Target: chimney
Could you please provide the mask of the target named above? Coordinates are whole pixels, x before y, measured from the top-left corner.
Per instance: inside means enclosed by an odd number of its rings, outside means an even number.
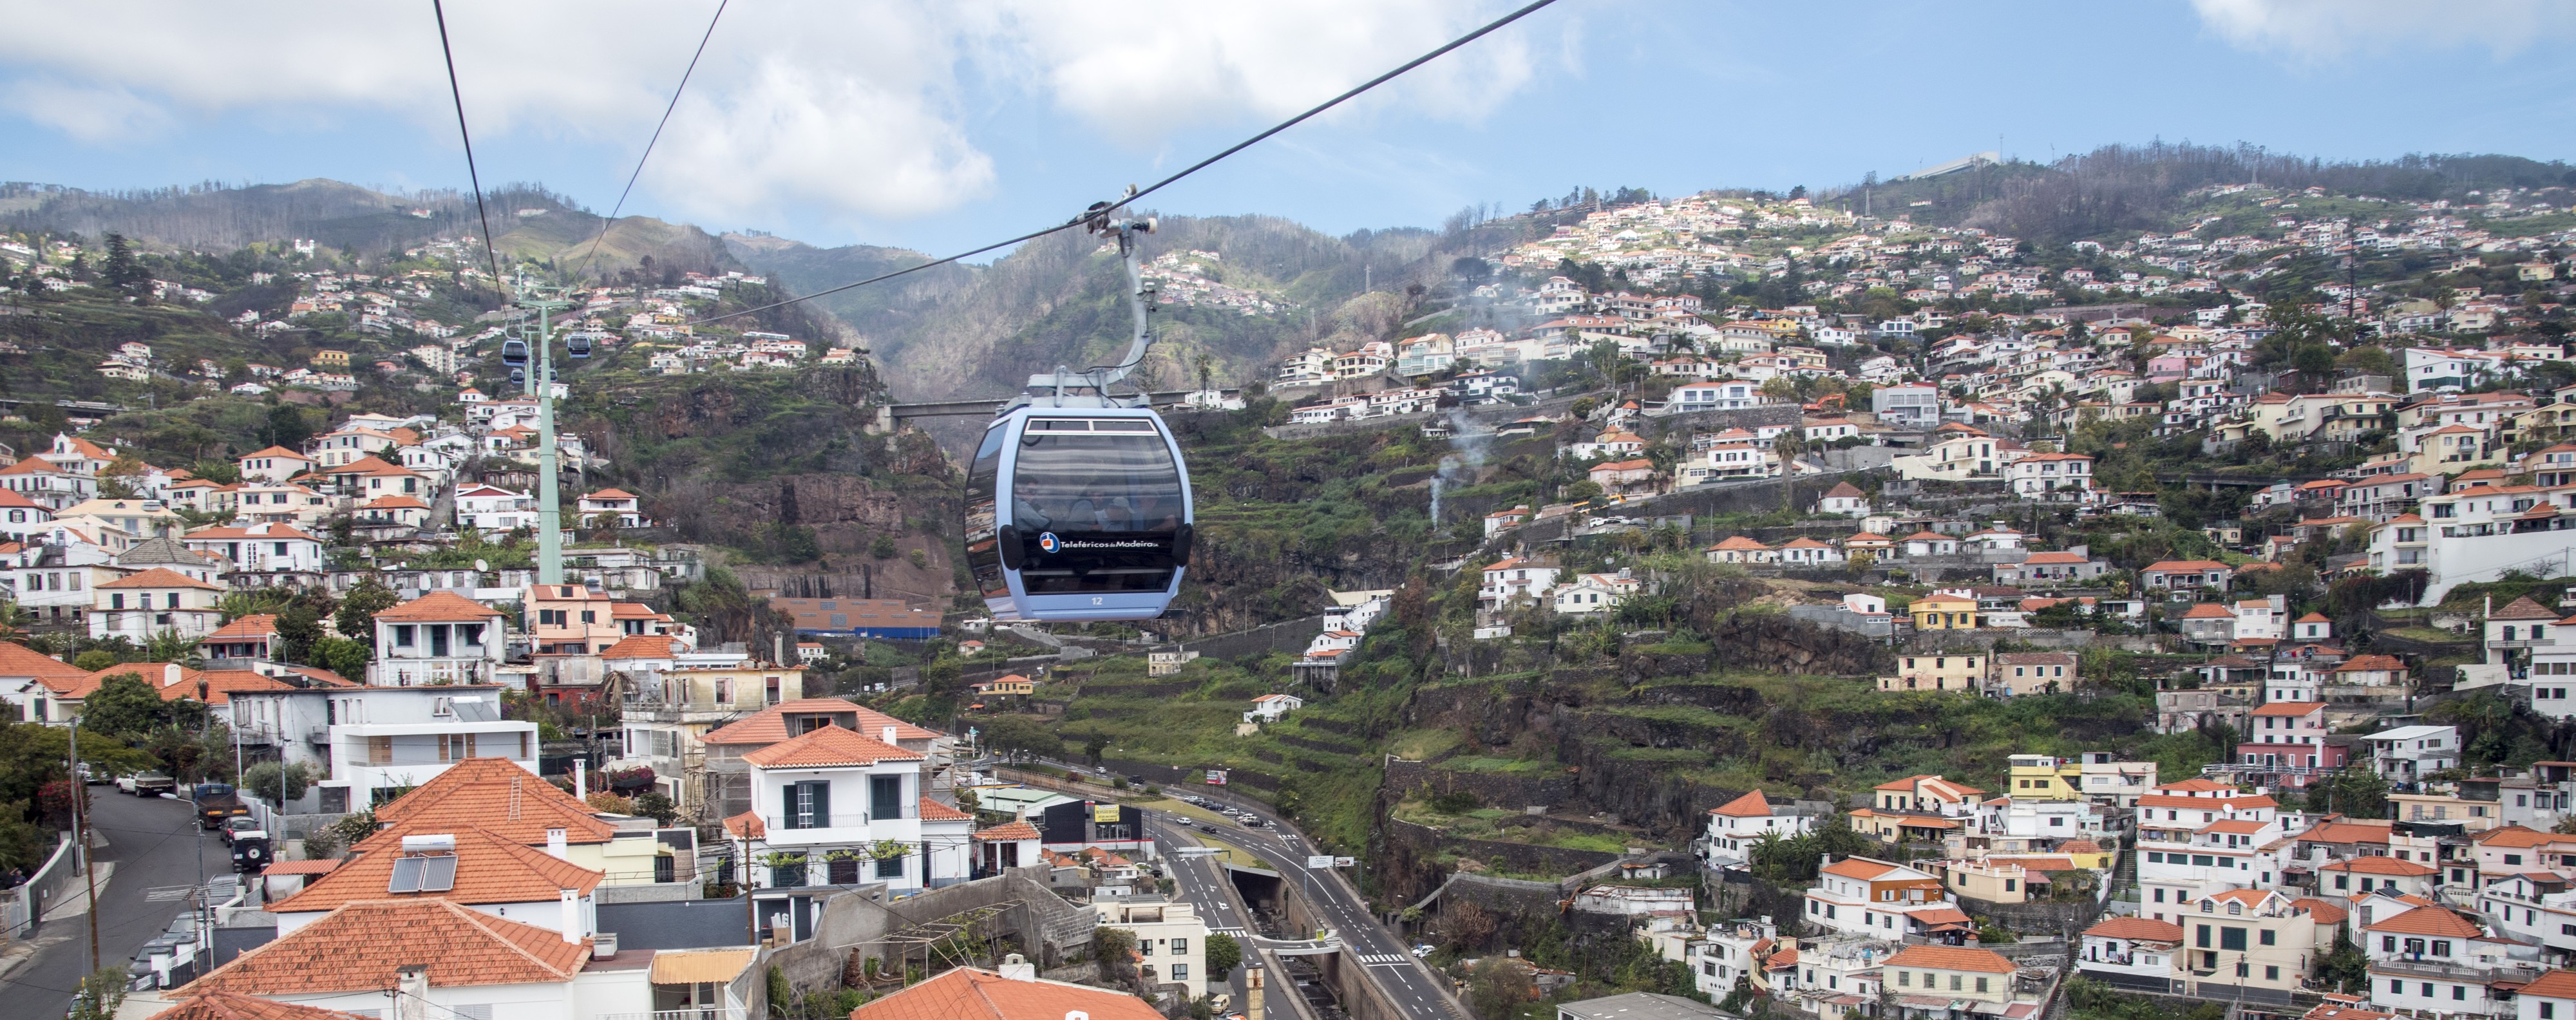
[[[546,853],[560,860],[568,860],[568,834],[565,828],[549,828],[547,832]]]
[[[1020,954],[1015,953],[1006,955],[998,969],[1000,976],[1008,980],[1031,982],[1036,981],[1036,968]]]
[[[579,799],[587,803],[586,775],[586,758],[576,758],[574,762],[574,775],[575,795]]]
[[[429,1020],[428,982],[425,964],[413,964],[400,967],[397,974],[396,1000],[393,1011],[393,1020]]]
[[[583,915],[577,890],[563,889],[558,891],[561,908],[561,939],[567,943],[578,943],[583,936]]]
[[[898,738],[898,728],[892,724],[882,727],[883,742],[889,745],[896,745]]]
[[[163,680],[161,687],[165,688],[177,685],[182,682],[182,667],[173,663],[164,665]]]

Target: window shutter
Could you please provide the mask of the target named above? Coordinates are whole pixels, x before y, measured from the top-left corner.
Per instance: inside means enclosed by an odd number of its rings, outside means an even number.
[[[782,827],[792,829],[805,827],[801,820],[800,808],[802,784],[790,784],[782,787],[784,810],[782,814]]]

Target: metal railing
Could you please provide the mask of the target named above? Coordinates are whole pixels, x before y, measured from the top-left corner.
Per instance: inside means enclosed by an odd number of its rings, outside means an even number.
[[[742,1007],[716,1007],[710,1006],[672,1010],[602,1014],[597,1020],[745,1020],[746,1014]]]

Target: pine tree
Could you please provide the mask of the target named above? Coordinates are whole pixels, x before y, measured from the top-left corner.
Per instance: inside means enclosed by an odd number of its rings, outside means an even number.
[[[105,236],[108,250],[103,270],[106,281],[112,286],[128,290],[133,290],[149,282],[149,273],[139,264],[125,238],[120,234],[111,233]]]

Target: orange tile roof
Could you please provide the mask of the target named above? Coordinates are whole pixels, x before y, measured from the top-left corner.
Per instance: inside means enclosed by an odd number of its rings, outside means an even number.
[[[2184,560],[2182,561],[2160,561],[2143,568],[2141,572],[2203,572],[2214,569],[2219,570],[2229,570],[2234,569],[2223,563],[2203,560]]]
[[[374,618],[381,622],[428,622],[477,621],[504,616],[499,611],[449,591],[439,590],[380,612]]]
[[[1025,820],[1016,819],[1011,822],[980,830],[974,833],[974,839],[981,841],[1006,841],[1039,839],[1042,835],[1036,828]]]
[[[1883,961],[1884,966],[1907,967],[1999,973],[2012,973],[2017,969],[2011,961],[1997,953],[1987,949],[1926,945],[1911,945]]]
[[[303,890],[264,907],[270,913],[294,913],[332,910],[351,902],[396,899],[443,899],[465,904],[500,904],[556,901],[560,890],[571,889],[586,895],[598,887],[605,873],[584,868],[483,829],[466,828],[453,832],[457,862],[454,889],[444,892],[388,893],[388,885],[401,852],[399,839],[387,839],[381,833],[367,840],[378,848],[365,851],[322,878],[309,881]]]
[[[251,639],[277,636],[279,632],[274,614],[254,614],[244,616],[222,626],[200,639],[200,643],[211,642],[221,642],[227,639]]]
[[[155,1020],[359,1020],[360,1015],[314,1007],[281,1002],[228,992],[215,992],[195,996],[170,1009],[154,1014]]]
[[[435,777],[376,810],[376,819],[387,828],[356,844],[362,850],[397,844],[399,835],[448,832],[467,827],[480,827],[504,838],[529,846],[544,844],[549,829],[566,829],[569,843],[604,843],[612,838],[616,827],[599,819],[587,805],[506,758],[471,758],[455,763]]]
[[[1760,550],[1769,550],[1771,547],[1757,540],[1740,535],[1730,537],[1709,547],[1710,550],[1739,550],[1743,551]]]
[[[2188,793],[2197,792],[2220,792],[2236,790],[2234,785],[2205,778],[2196,777],[2161,785],[2154,788],[2155,792],[2161,793],[2176,792]]]
[[[1772,813],[1766,798],[1760,790],[1753,790],[1734,800],[1710,810],[1710,814],[1738,817],[1769,817]]]
[[[1161,1020],[1161,1013],[1131,994],[1051,981],[1019,981],[1005,978],[994,972],[958,967],[917,985],[861,1005],[850,1014],[850,1020],[1061,1020],[1069,1014],[1083,1014],[1094,1020]]]
[[[2394,825],[2385,821],[2339,821],[2321,822],[2300,834],[2298,838],[2304,841],[2332,843],[2388,843]]]
[[[203,582],[169,569],[156,567],[112,581],[96,585],[100,589],[157,588],[186,588],[217,591],[224,590],[219,586]]]
[[[724,829],[737,838],[748,840],[766,838],[765,822],[754,811],[747,811],[740,814],[726,818],[723,823]]]
[[[2399,860],[2389,857],[2372,855],[2357,857],[2324,865],[2320,870],[2347,872],[2357,874],[2420,877],[2438,874],[2438,869],[2416,862]]]
[[[2318,711],[2326,706],[2321,702],[2271,702],[2257,708],[2251,714],[2258,716],[2304,716]]]
[[[0,642],[0,677],[57,678],[66,680],[86,676],[88,672],[18,644],[10,642]]]
[[[251,950],[193,983],[189,990],[265,996],[380,991],[395,985],[400,967],[425,963],[432,988],[570,982],[591,956],[590,939],[566,943],[558,932],[483,914],[448,900],[378,900],[352,902],[285,936]]]
[[[794,738],[765,746],[741,756],[746,763],[761,767],[825,767],[873,764],[889,760],[924,760],[922,754],[882,742],[836,725],[826,725]]]
[[[2184,930],[2177,924],[2136,916],[2120,916],[2107,919],[2083,932],[2084,936],[2170,942],[2180,942],[2185,936]]]
[[[2471,835],[2471,841],[2478,844],[2514,848],[2523,848],[2564,841],[2576,841],[2576,838],[2563,837],[2557,834],[2540,832],[2517,824],[2513,824]]]
[[[2482,935],[2483,931],[2451,910],[2437,906],[2421,906],[2367,926],[2365,930],[2373,932],[2471,938]]]
[[[787,713],[856,712],[861,729],[870,733],[880,733],[888,725],[896,726],[898,739],[935,739],[943,735],[851,702],[833,698],[810,698],[785,701],[746,718],[709,732],[702,740],[708,744],[770,744],[788,739],[783,716]]]
[[[2311,898],[2302,898],[2292,901],[2293,907],[2306,911],[2319,923],[2330,924],[2341,924],[2348,916],[2348,911],[2343,907],[2321,899]]]
[[[664,635],[637,635],[624,638],[600,653],[602,659],[662,659],[674,657],[684,645],[679,639]]]
[[[2335,672],[2348,672],[2381,670],[2406,671],[2404,664],[2392,656],[2382,655],[2361,655],[2337,668]]]
[[[2516,599],[2505,607],[2496,610],[2487,618],[2492,621],[2537,620],[2554,621],[2563,615],[2541,606],[2526,595]]]
[[[925,797],[920,799],[919,806],[920,810],[919,819],[925,821],[949,821],[972,820],[973,816],[969,813]]]
[[[1823,873],[1860,880],[1873,880],[1899,869],[1896,865],[1859,858],[1846,858],[1822,868]]]
[[[244,455],[235,459],[242,460],[264,457],[289,458],[302,461],[311,462],[312,458],[280,446],[273,446]]]
[[[2565,999],[2576,999],[2576,970],[2556,969],[2544,974],[2518,990],[2517,995]]]

